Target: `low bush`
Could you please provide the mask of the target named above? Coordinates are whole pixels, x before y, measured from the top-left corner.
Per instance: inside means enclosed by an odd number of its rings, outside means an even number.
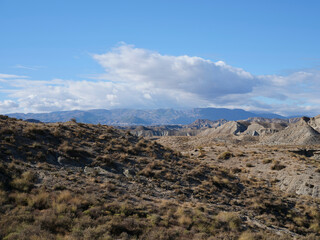
[[[232,157],[233,155],[231,152],[227,151],[222,153],[218,156],[218,159],[222,160],[226,160]]]

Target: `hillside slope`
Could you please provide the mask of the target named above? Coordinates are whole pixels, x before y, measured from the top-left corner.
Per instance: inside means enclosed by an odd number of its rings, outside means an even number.
[[[319,204],[316,199],[301,199],[296,196],[288,196],[262,182],[239,177],[229,170],[195,159],[185,157],[157,143],[133,136],[129,132],[117,130],[105,125],[82,124],[75,121],[49,124],[27,122],[0,116],[0,152],[1,156],[0,171],[0,238],[7,239],[237,239],[241,236],[253,239],[279,239],[278,234],[284,239],[299,238],[312,234],[319,234],[320,224]],[[302,208],[295,208],[295,206],[309,206]]]

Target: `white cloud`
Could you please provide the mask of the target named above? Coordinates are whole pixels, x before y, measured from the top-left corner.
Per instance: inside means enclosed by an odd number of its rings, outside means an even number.
[[[16,65],[12,67],[14,68],[21,69],[23,69],[35,71],[41,69],[39,68],[44,68],[41,66],[26,66],[19,64]]]
[[[1,74],[0,72],[0,80],[3,79],[10,79],[23,78],[27,78],[27,76],[22,76],[10,74]]]
[[[220,96],[228,94],[243,93],[251,92],[253,87],[257,84],[259,80],[243,69],[232,67],[221,61],[215,62],[198,57],[180,56],[168,56],[142,49],[135,48],[130,45],[123,45],[104,54],[96,54],[92,57],[99,62],[106,70],[104,77],[115,82],[129,83],[138,85],[144,89],[167,89],[191,93],[203,99],[212,100]]]
[[[287,76],[272,75],[260,76],[255,76],[240,68],[233,67],[221,61],[215,62],[198,57],[182,56],[169,56],[143,49],[136,48],[131,45],[123,45],[103,54],[96,54],[92,56],[106,71],[92,80],[83,81],[56,79],[48,81],[31,80],[27,77],[7,74],[0,74],[0,92],[9,95],[0,104],[0,111],[4,113],[13,112],[44,112],[62,110],[103,108],[154,108],[177,107],[217,107],[242,108],[247,110],[268,111],[288,115],[307,114],[314,115],[320,113],[320,72],[315,70],[299,71]]]
[[[3,100],[5,101],[0,101],[0,111],[3,112],[14,112],[14,110],[18,108],[18,104],[15,102],[11,100]]]
[[[10,80],[11,86],[14,86],[14,89],[6,91],[12,99],[16,99],[16,101],[19,106],[20,111],[25,112],[43,112],[63,110],[102,108],[152,108],[173,106],[178,107],[188,102],[192,105],[192,98],[189,93],[180,93],[175,91],[158,89],[159,90],[146,90],[140,86],[136,86],[125,83],[115,83],[103,81],[74,81],[70,80],[64,81],[57,79],[50,81],[14,80]]]

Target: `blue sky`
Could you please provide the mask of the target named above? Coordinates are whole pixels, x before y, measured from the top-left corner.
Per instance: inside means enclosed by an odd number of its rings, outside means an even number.
[[[304,0],[266,0],[220,1],[214,0],[128,1],[86,1],[0,0],[0,112],[42,112],[60,110],[100,108],[111,108],[206,107],[220,107],[241,108],[258,111],[271,111],[286,115],[307,114],[320,114],[318,91],[320,86],[319,74],[320,58],[320,1]]]

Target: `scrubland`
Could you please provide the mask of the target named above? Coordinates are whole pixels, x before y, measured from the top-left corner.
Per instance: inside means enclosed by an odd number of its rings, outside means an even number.
[[[48,124],[40,123],[30,123],[1,116],[0,121],[0,239],[243,239],[320,239],[320,221],[319,198],[306,194],[298,194],[279,185],[281,171],[291,173],[300,168],[302,175],[305,166],[315,169],[314,178],[320,173],[316,172],[317,162],[309,158],[301,156],[279,147],[259,147],[252,145],[212,142],[208,143],[196,142],[193,137],[169,138],[161,138],[157,142],[133,136],[130,132],[119,130],[103,125],[82,124],[75,121]]]

